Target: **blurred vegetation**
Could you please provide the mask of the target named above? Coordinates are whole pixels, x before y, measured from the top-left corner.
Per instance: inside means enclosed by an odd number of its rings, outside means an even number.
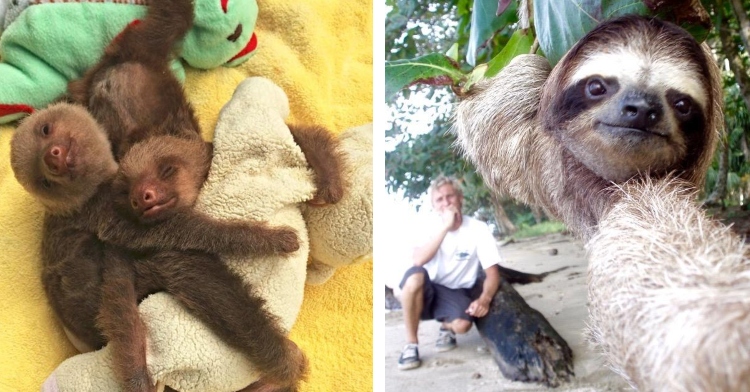
[[[531,225],[521,224],[516,232],[512,236],[513,238],[518,239],[533,237],[555,233],[559,233],[567,229],[561,222],[553,221],[546,221],[541,223]]]

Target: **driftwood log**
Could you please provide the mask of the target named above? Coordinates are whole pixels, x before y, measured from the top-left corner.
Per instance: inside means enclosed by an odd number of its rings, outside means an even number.
[[[480,335],[487,344],[503,376],[513,381],[538,382],[554,388],[562,381],[569,381],[570,377],[574,376],[572,351],[565,340],[560,336],[541,313],[529,306],[510,283],[522,284],[541,281],[548,274],[559,271],[567,267],[541,274],[529,274],[501,267],[501,283],[497,293],[492,300],[489,313],[475,322]]]

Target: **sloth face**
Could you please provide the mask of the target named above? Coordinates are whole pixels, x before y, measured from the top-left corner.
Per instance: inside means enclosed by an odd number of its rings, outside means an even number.
[[[17,179],[25,189],[35,196],[54,213],[68,213],[82,206],[96,191],[99,185],[113,173],[117,167],[105,132],[87,110],[81,106],[64,103],[57,103],[33,114],[25,119],[18,127],[11,141],[11,165]]]
[[[638,18],[635,24],[605,26],[593,31],[576,46],[557,67],[565,67],[558,77],[550,79],[563,85],[551,99],[548,113],[544,119],[545,129],[554,133],[568,150],[582,163],[599,176],[609,181],[622,182],[639,173],[658,172],[684,169],[684,165],[696,159],[707,139],[707,113],[711,101],[709,80],[705,57],[699,45],[686,33],[677,27],[663,22]],[[619,36],[613,33],[619,29]]]

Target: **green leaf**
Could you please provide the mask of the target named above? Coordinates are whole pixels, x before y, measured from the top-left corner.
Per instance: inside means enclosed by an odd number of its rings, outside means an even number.
[[[492,25],[493,20],[495,19],[498,6],[498,0],[474,0],[471,18],[471,24],[467,55],[467,62],[473,66],[476,64],[476,54],[480,47],[493,35],[495,30]]]
[[[449,49],[446,53],[446,57],[447,56],[455,61],[458,61],[458,43],[453,43]]]
[[[600,1],[580,0],[534,0],[534,23],[538,40],[541,48],[546,55],[551,65],[555,65],[571,47],[596,25],[603,21],[611,18],[628,14],[636,14],[645,15],[649,14],[648,8],[639,0],[604,0]]]
[[[488,64],[488,68],[485,74],[485,77],[492,77],[498,73],[515,57],[521,54],[528,54],[534,41],[534,38],[530,31],[530,30],[526,32],[519,30],[514,33],[509,41],[497,56],[494,57]]]
[[[467,63],[474,66],[481,48],[497,31],[505,27],[516,20],[517,2],[511,3],[509,9],[504,10],[503,14],[496,16],[498,9],[498,0],[474,0],[474,3],[471,18],[471,24],[467,52]]]
[[[447,85],[458,85],[465,77],[458,65],[454,60],[440,53],[435,53],[413,59],[401,60],[386,62],[385,69],[386,99],[389,100],[394,96],[402,89],[416,83],[426,83],[434,86]]]
[[[680,26],[684,29],[699,42],[705,41],[709,34],[709,29],[699,25],[690,25],[684,24]]]
[[[462,90],[465,92],[469,91],[472,85],[486,77],[488,66],[487,64],[480,64],[472,70],[472,71],[468,76],[466,81],[462,87]]]

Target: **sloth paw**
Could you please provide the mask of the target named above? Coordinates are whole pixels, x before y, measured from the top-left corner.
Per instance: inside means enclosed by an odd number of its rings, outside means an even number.
[[[321,206],[329,204],[336,204],[344,197],[344,188],[339,179],[332,181],[327,181],[324,183],[316,184],[317,190],[312,199],[307,202],[309,204],[313,206]]]
[[[127,378],[124,384],[124,390],[128,392],[156,392],[156,386],[151,383],[150,377],[146,369],[141,369]]]
[[[298,250],[300,246],[298,237],[296,231],[288,227],[281,228],[277,228],[271,229],[269,240],[272,252],[290,253]]]

